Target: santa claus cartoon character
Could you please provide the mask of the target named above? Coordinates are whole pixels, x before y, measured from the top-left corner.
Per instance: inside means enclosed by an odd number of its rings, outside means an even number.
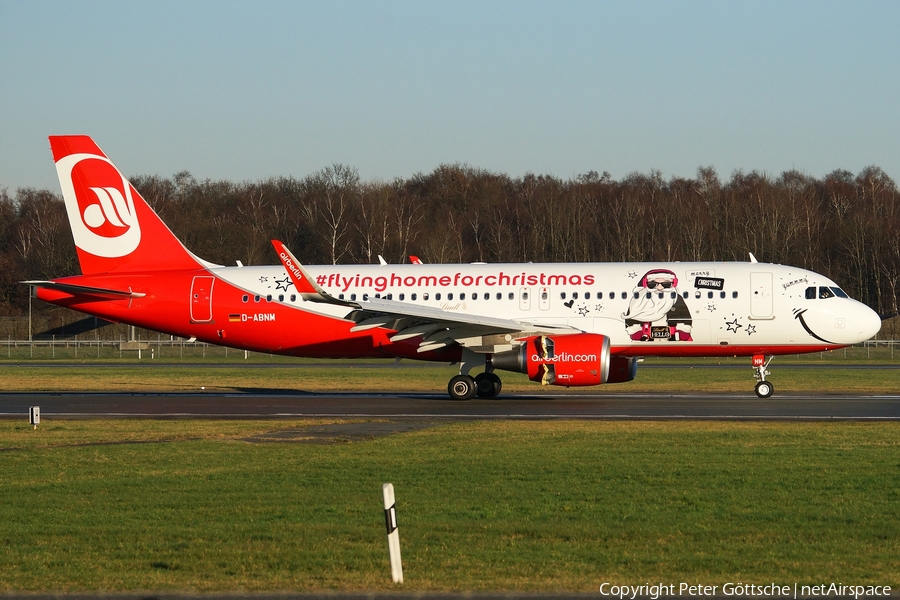
[[[628,309],[622,316],[625,321],[626,330],[632,340],[641,341],[667,340],[672,341],[691,341],[692,320],[689,309],[678,291],[678,279],[674,272],[664,269],[655,269],[646,273],[634,289]]]

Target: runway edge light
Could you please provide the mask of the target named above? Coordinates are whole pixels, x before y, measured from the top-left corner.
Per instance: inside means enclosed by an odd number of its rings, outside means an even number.
[[[400,544],[396,513],[395,497],[393,485],[386,482],[383,487],[384,511],[390,558],[392,578],[394,583],[403,583],[403,578],[400,549]]]
[[[40,422],[40,406],[31,406],[29,409],[29,415],[30,425],[31,423],[36,431],[37,426]]]

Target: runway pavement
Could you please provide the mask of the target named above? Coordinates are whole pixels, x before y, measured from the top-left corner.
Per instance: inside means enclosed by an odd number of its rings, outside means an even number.
[[[40,406],[42,418],[304,418],[315,417],[443,419],[603,419],[665,420],[686,419],[734,420],[900,420],[900,395],[814,394],[783,394],[762,400],[751,394],[588,394],[506,394],[491,400],[452,401],[445,394],[315,393],[205,393],[0,393],[0,418],[27,418],[30,406]]]

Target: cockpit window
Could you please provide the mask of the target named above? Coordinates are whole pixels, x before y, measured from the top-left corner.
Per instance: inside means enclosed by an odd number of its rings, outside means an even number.
[[[832,292],[830,288],[823,286],[819,286],[819,299],[825,299],[830,298],[835,296],[834,292]]]
[[[805,298],[809,300],[816,299],[816,288],[814,287],[808,287],[805,291]]]
[[[837,297],[844,298],[849,298],[849,297],[841,288],[835,287],[831,287],[831,289],[835,294]]]

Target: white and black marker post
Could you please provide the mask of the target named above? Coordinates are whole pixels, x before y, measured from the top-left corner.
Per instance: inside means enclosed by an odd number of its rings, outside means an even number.
[[[37,430],[37,426],[40,422],[40,408],[37,406],[31,406],[29,410],[29,414],[30,424],[32,424],[34,429]]]
[[[397,522],[394,489],[392,483],[387,483],[383,485],[383,490],[385,521],[389,548],[392,578],[394,583],[403,583],[403,577],[401,559],[399,534]]]

